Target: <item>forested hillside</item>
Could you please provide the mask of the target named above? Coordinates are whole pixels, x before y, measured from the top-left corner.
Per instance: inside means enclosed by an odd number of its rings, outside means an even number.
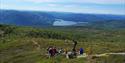
[[[48,12],[32,11],[26,11],[10,10],[0,10],[0,23],[3,24],[9,24],[13,25],[26,26],[38,27],[42,27],[53,26],[53,22],[54,23],[56,19],[60,19],[66,21],[81,22],[88,22],[88,24],[92,26],[96,26],[96,25],[100,27],[103,27],[103,25],[110,25],[109,28],[111,27],[118,28],[122,27],[124,28],[125,19],[125,15],[111,15],[95,14],[89,14],[75,13],[59,12]],[[114,27],[114,23],[116,23],[117,21],[117,26]],[[101,23],[102,24],[97,24],[97,23]],[[73,26],[75,26],[74,24]],[[86,26],[88,26],[87,24]],[[105,22],[107,23],[104,23]]]
[[[24,11],[8,10],[0,10],[0,23],[6,24],[10,24],[24,26],[34,26],[38,27],[42,26],[40,27],[45,26],[52,26],[53,21],[54,23],[55,18],[49,14],[42,12],[40,13],[38,12]]]

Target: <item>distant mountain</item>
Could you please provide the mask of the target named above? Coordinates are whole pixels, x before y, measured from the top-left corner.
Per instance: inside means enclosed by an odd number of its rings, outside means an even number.
[[[51,26],[54,21],[54,17],[53,16],[46,13],[40,12],[42,13],[37,12],[23,11],[8,10],[0,10],[0,23],[7,24],[24,25],[22,26]]]
[[[98,28],[115,28],[116,29],[121,28],[125,28],[125,20],[118,20],[120,21],[115,20],[111,20],[109,21],[98,21],[89,23],[88,27],[89,25],[89,27]]]
[[[125,23],[125,15],[111,15],[95,14],[84,14],[76,13],[60,12],[46,12],[30,11],[25,11],[9,10],[0,10],[0,24],[11,24],[23,26],[32,26],[36,27],[49,26],[53,26],[54,23],[56,19],[60,19],[66,21],[70,21],[78,23],[79,24],[77,24],[73,26],[81,25],[82,27],[82,23],[84,25],[82,22],[88,22],[87,24],[89,24],[91,26],[95,26],[95,27],[104,25],[104,23],[106,27],[106,25],[110,25],[110,27],[114,26],[117,22],[118,27],[124,27]],[[87,26],[89,25],[86,25]]]
[[[84,14],[80,13],[82,14],[78,13],[71,13],[57,12],[50,12],[48,13],[52,15],[56,18],[61,19],[68,21],[82,22],[88,22],[99,21],[103,21],[116,20],[125,20],[125,15],[113,15],[99,14]]]

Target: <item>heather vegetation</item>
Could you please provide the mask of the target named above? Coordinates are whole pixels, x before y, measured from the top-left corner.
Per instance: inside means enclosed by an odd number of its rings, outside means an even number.
[[[81,47],[82,47],[86,50],[84,51],[87,52],[86,49],[90,47],[92,48],[92,54],[97,54],[114,52],[116,53],[121,52],[125,52],[125,29],[101,29],[82,27],[56,27],[40,28],[24,27],[12,26],[4,25],[0,25],[0,63],[86,63],[91,60],[86,59],[88,58],[83,58],[67,59],[63,56],[59,55],[54,58],[48,58],[46,54],[47,52],[47,50],[46,50],[48,46],[55,46],[60,48],[67,48],[70,52],[70,50],[72,47],[72,41],[73,39],[78,41],[78,44],[76,48],[77,49]],[[113,55],[106,57],[94,58],[95,63],[124,63],[125,61],[125,60],[124,56],[118,55]],[[34,44],[33,41],[38,42],[38,43],[40,46],[40,50],[37,50],[37,49]],[[65,43],[65,40],[68,40],[68,43]]]

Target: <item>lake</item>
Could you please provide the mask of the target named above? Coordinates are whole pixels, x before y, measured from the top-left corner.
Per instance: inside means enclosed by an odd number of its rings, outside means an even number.
[[[60,19],[56,19],[54,23],[53,22],[53,26],[69,26],[81,24],[83,25],[89,22],[77,22],[71,21],[67,21]]]

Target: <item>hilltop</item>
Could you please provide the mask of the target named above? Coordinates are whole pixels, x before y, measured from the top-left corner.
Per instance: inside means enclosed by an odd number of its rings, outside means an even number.
[[[69,49],[69,51],[72,47],[72,39],[74,39],[78,41],[77,49],[81,47],[83,47],[85,50],[86,53],[86,48],[92,47],[93,54],[116,52],[125,52],[125,29],[114,30],[98,29],[82,27],[71,27],[73,28],[67,27],[60,27],[42,28],[22,27],[17,26],[1,25],[0,25],[0,62],[3,63],[52,63],[53,61],[52,59],[48,59],[46,55],[47,51],[45,50],[49,47],[47,46],[55,46],[60,48],[60,47]],[[119,63],[123,63],[124,61],[124,56],[118,56],[113,55],[113,56],[98,58],[93,59],[95,60],[100,63],[100,62],[115,63],[115,62]],[[66,59],[65,56],[57,56],[54,61],[54,62],[61,63],[88,63],[86,62],[90,60],[85,59],[87,58],[71,59]],[[39,50],[38,51],[33,42],[33,41],[37,42],[40,46],[41,49]],[[69,42],[67,45],[64,40],[68,40]]]

